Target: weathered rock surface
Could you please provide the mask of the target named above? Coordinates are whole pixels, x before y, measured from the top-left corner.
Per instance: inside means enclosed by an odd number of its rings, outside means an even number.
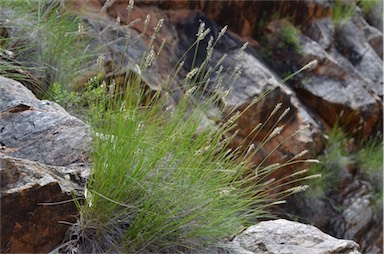
[[[297,34],[297,41],[292,41],[288,35],[283,35],[292,25],[286,20],[275,21],[269,26],[271,33],[268,38],[268,42],[270,58],[269,64],[281,73],[292,72],[295,68],[299,68],[310,60],[317,59],[320,63],[312,71],[304,72],[292,81],[288,82],[304,104],[314,113],[328,125],[333,126],[336,122],[359,135],[365,137],[376,134],[381,128],[382,124],[382,89],[383,82],[382,61],[363,36],[361,30],[350,21],[339,25],[335,28],[330,19],[325,19],[318,21],[314,21],[312,25],[313,30],[309,30],[309,34],[314,40],[302,34]],[[355,50],[364,51],[359,53]],[[354,58],[358,57],[359,61]]]
[[[17,82],[0,76],[0,168],[1,190],[1,253],[35,253],[48,252],[61,242],[69,225],[64,223],[74,222],[77,210],[72,200],[73,195],[81,196],[81,189],[89,170],[82,162],[86,162],[86,151],[90,143],[88,127],[81,121],[71,116],[61,107],[55,103],[48,101],[40,101],[26,88]]]
[[[75,222],[78,211],[72,200],[73,197],[82,195],[81,189],[84,184],[84,180],[88,170],[84,165],[73,165],[69,167],[64,167],[50,166],[40,163],[8,156],[4,156],[1,149],[0,156],[1,200],[1,253],[38,253],[49,252],[63,240],[70,223]]]
[[[3,153],[12,156],[40,162],[52,165],[67,165],[73,163],[85,161],[87,149],[89,149],[90,142],[89,135],[89,128],[81,121],[67,113],[63,108],[54,102],[38,100],[30,91],[18,82],[0,76],[0,144],[3,149]]]
[[[228,96],[221,99],[226,115],[222,117],[230,117],[232,112],[237,110],[241,111],[248,107],[255,99],[259,98],[258,102],[251,106],[238,120],[237,125],[239,132],[233,146],[238,148],[240,142],[245,142],[244,150],[248,149],[252,143],[256,148],[270,132],[277,120],[286,109],[290,108],[289,112],[277,126],[285,125],[285,128],[278,137],[265,144],[254,158],[254,164],[258,164],[283,140],[306,125],[310,125],[310,128],[300,133],[287,144],[282,144],[278,150],[269,157],[265,164],[268,165],[272,163],[281,162],[281,158],[288,158],[300,152],[313,146],[313,142],[320,140],[320,127],[305,109],[289,87],[283,84],[279,84],[279,77],[269,70],[267,66],[257,58],[256,52],[252,49],[246,50],[242,54],[238,53],[244,42],[232,34],[225,34],[218,42],[213,52],[211,62],[208,66],[213,68],[223,55],[228,55],[222,62],[223,72],[219,78],[214,71],[210,77],[211,81],[207,89],[217,89],[215,81],[220,78],[224,80],[219,87],[222,91],[231,91]],[[171,27],[175,27],[177,32],[174,37],[179,38],[171,49],[177,49],[176,54],[180,59],[188,45],[192,45],[196,38],[195,33],[191,33],[191,27],[199,27],[201,21],[213,31],[202,41],[195,61],[197,65],[204,61],[206,54],[206,46],[210,36],[216,37],[220,29],[217,24],[209,20],[204,14],[197,12],[190,12],[181,18],[175,12],[165,13],[169,18]],[[281,178],[299,169],[297,165],[293,168],[275,172],[271,177]],[[186,54],[184,74],[190,70],[194,55]],[[257,135],[251,135],[252,129],[260,123],[266,123]],[[233,81],[234,64],[242,71],[237,80]],[[282,103],[282,107],[267,121],[277,103]]]
[[[279,143],[297,130],[307,125],[311,127],[297,134],[297,136],[284,144],[265,161],[265,165],[277,162],[281,162],[281,158],[288,159],[306,149],[312,148],[314,141],[321,148],[320,127],[301,103],[290,88],[283,84],[279,84],[280,78],[268,69],[266,65],[257,58],[257,53],[252,48],[239,55],[238,52],[245,42],[233,34],[225,34],[217,43],[210,62],[207,68],[214,67],[223,55],[228,55],[222,62],[223,70],[222,75],[218,77],[215,70],[210,76],[210,81],[206,88],[208,92],[217,89],[216,85],[219,78],[224,80],[218,88],[224,92],[230,90],[229,96],[222,98],[221,103],[227,115],[214,117],[230,117],[229,113],[236,109],[241,110],[249,106],[253,99],[260,97],[259,101],[240,117],[238,124],[239,134],[233,145],[237,148],[240,142],[246,143],[243,149],[247,149],[252,143],[256,148],[269,133],[271,129],[284,124],[285,128],[278,137],[265,144],[254,158],[255,165],[263,160]],[[149,11],[154,22],[162,17],[167,17],[165,23],[155,39],[155,47],[161,45],[161,38],[170,38],[169,42],[165,45],[157,60],[159,68],[160,77],[165,78],[185,52],[188,47],[196,40],[196,34],[201,21],[212,30],[200,43],[197,54],[194,61],[194,49],[185,55],[183,68],[168,89],[172,91],[180,91],[186,74],[192,69],[192,63],[199,65],[205,60],[207,44],[210,36],[216,38],[221,29],[218,25],[207,18],[201,11],[167,11],[151,8]],[[265,122],[275,107],[277,103],[282,103],[282,107],[265,125],[257,136],[249,134],[257,124]],[[109,10],[120,17],[123,25],[128,23],[126,11],[119,3]],[[300,169],[296,166],[275,172],[271,177],[280,178]],[[136,7],[130,16],[130,20],[138,18],[144,19],[147,12]],[[234,83],[233,79],[233,72],[236,65],[241,69],[242,73]],[[276,125],[274,124],[287,107],[291,111]],[[133,26],[141,33],[144,29],[141,25]],[[148,29],[147,38],[148,43],[152,31]],[[173,93],[173,97],[177,97],[177,93]]]
[[[317,1],[313,0],[297,1],[240,1],[233,0],[227,1],[209,1],[205,0],[201,1],[172,1],[162,0],[158,1],[148,0],[138,2],[138,6],[145,5],[155,5],[163,9],[180,10],[184,9],[195,10],[200,10],[204,12],[208,18],[216,22],[222,26],[228,25],[230,30],[243,37],[253,37],[259,34],[263,28],[262,24],[273,19],[274,14],[278,16],[291,16],[297,24],[306,24],[314,19],[329,16],[331,13],[331,4],[327,1]],[[111,8],[107,10],[110,14],[114,15],[117,8]],[[124,1],[119,3],[123,5]]]
[[[357,254],[359,253],[359,246],[355,241],[337,239],[324,233],[314,226],[303,224],[282,219],[277,220],[261,222],[254,226],[252,226],[233,239],[233,241],[227,246],[237,254],[253,254],[251,253],[264,254],[274,253],[279,254],[323,254],[334,253]]]
[[[303,222],[310,223],[324,230],[331,235],[339,238],[352,239],[360,244],[362,253],[381,253],[381,249],[383,245],[382,218],[382,209],[375,209],[372,203],[372,187],[368,182],[364,181],[346,169],[342,169],[338,172],[333,172],[337,177],[337,183],[335,189],[329,189],[324,193],[315,197],[310,195],[302,194],[292,197],[287,204],[286,211],[293,217],[297,216],[301,218],[305,218]]]
[[[75,79],[74,84],[75,88],[80,88],[77,86],[82,86],[91,78],[102,75],[102,78],[109,82],[114,79],[117,86],[121,86],[126,85],[123,80],[127,79],[129,74],[134,73],[140,76],[143,81],[152,90],[159,90],[161,82],[159,78],[159,73],[157,63],[153,62],[150,67],[145,72],[141,72],[139,68],[140,61],[148,49],[137,31],[122,25],[116,24],[116,22],[105,16],[92,13],[87,13],[82,16],[86,29],[85,34],[98,34],[98,36],[90,36],[88,46],[94,49],[93,59],[90,62],[91,66],[84,66],[84,71]],[[101,67],[96,65],[98,57],[102,57]]]

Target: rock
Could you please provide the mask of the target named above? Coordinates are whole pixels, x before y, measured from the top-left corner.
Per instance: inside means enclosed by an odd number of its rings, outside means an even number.
[[[302,223],[310,223],[331,235],[338,238],[350,239],[360,244],[362,253],[382,253],[382,241],[383,237],[382,230],[382,218],[380,209],[374,209],[371,196],[372,188],[368,182],[362,181],[360,174],[352,174],[347,169],[343,168],[336,172],[330,173],[337,175],[333,188],[326,189],[323,193],[316,195],[308,193],[300,194],[289,199],[285,209],[289,215],[288,218],[301,218]]]
[[[357,27],[348,22],[353,29],[354,36],[349,36],[353,33],[339,35],[344,31],[348,29],[338,27],[335,31],[329,21],[325,20],[313,23],[314,31],[308,33],[315,41],[300,33],[296,34],[296,39],[284,35],[284,31],[291,26],[287,20],[280,20],[275,23],[268,38],[269,54],[273,61],[269,61],[269,66],[276,69],[281,73],[290,73],[312,60],[316,58],[319,62],[317,67],[307,72],[303,72],[295,79],[288,82],[300,99],[311,111],[316,113],[327,125],[334,126],[337,121],[340,126],[346,127],[349,131],[366,138],[377,133],[382,126],[382,91],[378,88],[382,86],[382,62],[370,47],[368,41],[364,44],[369,49],[364,53],[358,54],[362,59],[366,58],[366,65],[345,57],[347,53],[341,54],[330,41],[342,40],[343,49],[354,48],[361,50],[365,48],[362,43],[358,44],[355,32],[360,32]],[[287,40],[291,41],[293,45],[287,44]]]
[[[343,208],[340,214],[334,217],[330,221],[331,225],[330,226],[333,230],[332,234],[336,236],[348,239],[353,239],[361,244],[363,253],[378,253],[382,247],[383,234],[379,231],[382,226],[382,221],[380,218],[380,214],[373,208],[371,200],[371,187],[369,183],[362,181],[356,176],[348,187],[341,190],[335,195],[338,196],[331,199],[337,199]]]
[[[307,254],[345,253],[352,254],[358,254],[359,245],[355,241],[337,239],[324,233],[314,226],[307,225],[282,219],[261,222],[256,225],[250,227],[239,235],[234,238],[228,246],[235,254],[250,254],[254,253],[263,254],[271,253],[288,254]],[[230,246],[236,246],[233,248]]]
[[[305,31],[305,34],[309,37],[314,41],[315,41],[325,50],[329,49],[334,43],[334,37],[335,29],[334,22],[329,18],[321,18],[323,19],[319,19],[313,20]]]
[[[371,25],[380,31],[383,31],[383,2],[381,1],[375,1],[375,4],[372,9],[371,7],[368,11],[364,16]]]
[[[19,83],[10,79],[0,77],[0,144],[1,204],[1,253],[27,252],[32,253],[50,251],[62,241],[70,222],[74,222],[77,211],[75,204],[70,200],[75,196],[80,196],[89,170],[86,164],[79,164],[87,161],[87,150],[90,144],[89,129],[83,122],[73,117],[57,104],[52,102],[39,100],[26,88]],[[66,167],[57,167],[61,165]]]
[[[70,223],[75,222],[78,212],[72,198],[81,195],[85,180],[88,171],[87,167],[79,165],[73,165],[70,167],[64,167],[50,166],[40,163],[18,158],[6,156],[0,151],[1,198],[1,253],[46,253],[50,251],[62,241]]]
[[[67,113],[62,107],[55,103],[48,101],[39,100],[26,88],[19,83],[10,79],[0,77],[0,143],[4,154],[52,165],[68,165],[77,162],[85,162],[87,155],[87,151],[90,145],[90,135],[88,126],[81,121]]]
[[[367,90],[379,96],[383,97],[383,70],[382,68],[383,62],[376,52],[371,46],[371,45],[367,39],[371,39],[372,43],[372,38],[368,37],[364,32],[369,26],[364,24],[360,24],[361,29],[357,23],[363,23],[359,17],[355,17],[354,19],[339,23],[336,27],[335,33],[336,47],[339,52],[352,64],[360,75],[368,79]],[[376,30],[379,34],[381,33]]]
[[[254,143],[256,147],[268,134],[276,121],[286,108],[290,107],[290,113],[278,124],[286,126],[278,138],[273,139],[261,149],[259,153],[254,159],[255,164],[259,163],[283,140],[299,129],[307,125],[312,126],[281,146],[279,150],[272,154],[265,163],[265,166],[269,164],[290,158],[304,150],[312,147],[314,141],[321,148],[320,126],[315,122],[310,113],[305,110],[298,99],[290,88],[278,82],[280,78],[269,70],[267,66],[258,59],[257,52],[251,49],[245,51],[243,55],[237,55],[244,42],[232,32],[224,35],[218,42],[213,53],[211,62],[208,67],[213,67],[223,55],[227,53],[227,57],[222,63],[224,71],[222,77],[223,82],[219,89],[223,91],[233,90],[227,98],[222,98],[221,103],[225,108],[226,116],[214,115],[215,119],[230,117],[230,112],[237,108],[241,110],[247,107],[254,99],[267,93],[260,101],[239,118],[238,125],[240,132],[233,146],[237,147],[239,142],[243,142],[248,146]],[[216,23],[212,21],[200,11],[183,11],[163,10],[156,8],[152,8],[144,10],[140,7],[135,7],[128,20],[126,8],[121,7],[127,3],[118,2],[107,9],[108,13],[114,17],[120,17],[123,26],[138,18],[144,20],[147,14],[151,14],[151,21],[150,26],[155,26],[158,20],[163,17],[167,17],[160,31],[154,40],[155,48],[160,46],[162,38],[169,39],[158,57],[156,70],[160,78],[165,79],[185,52],[196,39],[196,33],[200,25],[200,21],[205,23],[212,31],[205,39],[201,41],[195,61],[195,65],[199,65],[204,61],[206,54],[206,47],[210,36],[216,38],[221,29]],[[187,73],[191,70],[194,56],[193,49],[184,57],[184,65],[178,76],[176,76],[170,86],[166,88],[176,101],[180,93],[186,90],[181,85]],[[252,130],[256,125],[265,121],[278,103],[283,103],[282,108],[265,125],[257,137],[249,135]],[[145,43],[149,43],[152,35],[152,29],[146,29],[141,25],[132,25],[140,34],[145,33],[141,37]],[[209,94],[215,89],[217,78],[215,71],[210,76],[210,81],[205,92]],[[295,167],[277,172],[272,177],[280,178],[299,169],[296,164]],[[243,72],[235,82],[231,82],[233,69],[237,64]],[[156,81],[149,81],[151,89],[157,89]],[[116,52],[120,51],[118,47],[110,50]],[[88,19],[88,23],[93,24],[94,20]],[[226,73],[227,68],[233,68]],[[107,25],[101,25],[101,27],[107,27]],[[109,22],[108,26],[112,26]]]

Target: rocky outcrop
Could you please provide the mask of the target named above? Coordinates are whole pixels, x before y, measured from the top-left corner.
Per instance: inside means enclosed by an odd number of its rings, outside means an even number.
[[[234,0],[226,1],[172,1],[162,0],[158,1],[146,0],[137,2],[137,6],[146,6],[155,5],[161,9],[172,10],[181,10],[185,9],[192,10],[200,10],[204,12],[210,20],[212,20],[222,26],[228,25],[229,29],[242,37],[254,37],[262,32],[263,25],[277,16],[283,17],[288,15],[292,17],[297,24],[306,24],[315,19],[331,15],[331,6],[328,1],[315,1],[311,0],[299,1],[238,1]],[[116,10],[123,9],[118,7],[119,3],[122,7],[126,2],[122,1],[106,11],[111,15],[116,15]],[[105,1],[98,1],[102,3]]]
[[[221,61],[224,70],[220,77],[213,71],[205,92],[209,93],[216,88],[218,78],[224,80],[218,88],[224,93],[229,92],[228,96],[222,97],[220,102],[226,114],[222,116],[215,115],[214,119],[227,118],[231,117],[231,112],[247,108],[255,99],[260,98],[258,102],[243,114],[237,123],[239,131],[238,135],[233,144],[237,148],[241,142],[245,144],[243,149],[247,150],[253,144],[256,148],[270,133],[270,129],[278,126],[285,125],[285,127],[278,137],[265,144],[253,159],[256,165],[268,156],[265,165],[277,162],[281,162],[281,158],[289,159],[306,149],[311,149],[314,141],[321,148],[321,128],[303,106],[299,100],[288,86],[279,83],[280,78],[265,65],[257,56],[257,52],[252,48],[245,50],[242,55],[238,52],[245,42],[236,35],[230,33],[223,35],[216,45],[210,62],[207,67],[214,68],[217,62]],[[168,43],[163,47],[162,52],[157,59],[157,64],[154,68],[159,73],[158,77],[165,79],[180,58],[184,55],[185,51],[196,39],[196,33],[201,21],[212,30],[200,43],[196,57],[193,56],[194,48],[184,56],[184,64],[178,76],[175,77],[166,89],[177,100],[178,93],[186,90],[182,86],[185,76],[192,68],[192,63],[199,65],[205,60],[207,44],[210,36],[216,38],[221,29],[216,23],[211,21],[201,11],[166,11],[154,8],[145,11],[136,6],[128,19],[126,10],[117,3],[116,7],[111,7],[110,11],[115,11],[120,18],[123,26],[138,18],[145,19],[143,15],[149,13],[154,26],[162,17],[166,17],[164,24],[154,40],[155,49],[160,47],[162,38],[169,38]],[[143,33],[147,36],[141,36],[145,43],[149,43],[153,31],[138,24],[132,27],[141,34]],[[280,142],[288,137],[297,130],[307,125],[311,127],[299,133],[288,142],[281,144],[279,149],[272,154],[268,155]],[[298,170],[298,165],[278,171],[269,177],[281,178]],[[264,126],[256,136],[250,134],[256,125],[265,122]],[[235,66],[236,64],[242,73],[234,83],[233,79]],[[273,117],[268,116],[279,102],[283,105]],[[276,121],[287,108],[291,108],[288,114],[276,125]],[[164,88],[164,84],[154,83],[156,84],[148,84],[151,89],[160,87]],[[109,22],[108,27],[116,26],[115,22]],[[219,60],[224,54],[228,55],[223,61]]]
[[[1,190],[1,253],[35,253],[47,252],[51,250],[61,242],[70,223],[76,221],[77,209],[72,199],[78,196],[82,196],[82,191],[89,169],[86,165],[86,151],[90,143],[88,127],[84,123],[68,114],[64,109],[55,103],[48,101],[40,101],[26,88],[17,82],[0,76],[0,168]]]
[[[220,39],[212,56],[211,66],[218,62],[224,53],[228,56],[222,63],[224,67],[230,67],[235,58],[243,74],[231,85],[231,75],[223,74],[222,91],[232,89],[228,96],[221,98],[218,107],[224,107],[227,115],[214,117],[230,117],[232,110],[247,108],[253,99],[269,91],[259,102],[251,107],[238,121],[239,133],[234,146],[244,141],[246,150],[253,142],[257,146],[274,126],[274,121],[289,107],[290,111],[279,124],[284,124],[285,128],[278,137],[266,144],[254,159],[255,165],[268,156],[267,164],[288,160],[305,149],[310,149],[312,157],[322,150],[323,143],[321,132],[337,123],[357,136],[367,138],[382,131],[383,113],[382,44],[382,34],[380,29],[369,24],[358,14],[351,19],[337,23],[331,20],[330,1],[140,1],[128,19],[126,7],[128,1],[109,1],[112,5],[100,12],[106,0],[78,1],[80,5],[94,6],[93,13],[82,16],[86,29],[99,35],[90,42],[91,47],[104,57],[103,71],[106,79],[124,79],[132,72],[142,76],[149,89],[156,90],[164,89],[162,82],[195,38],[201,19],[212,31],[201,43],[195,60],[193,54],[186,54],[184,67],[168,89],[176,100],[179,93],[184,92],[181,82],[192,67],[192,62],[202,63],[210,35],[216,38],[223,25],[229,25],[230,32]],[[73,204],[62,210],[69,212],[58,216],[56,206],[40,206],[35,204],[60,201],[70,198],[64,179],[76,179],[85,170],[81,167],[73,173],[68,165],[85,161],[88,144],[88,129],[82,122],[66,113],[60,106],[51,102],[38,100],[20,84],[0,77],[0,141],[3,165],[1,173],[4,180],[3,202],[21,204],[20,220],[10,220],[8,230],[2,240],[2,250],[18,251],[22,248],[32,251],[47,251],[54,241],[42,234],[43,238],[32,238],[30,231],[38,226],[29,220],[52,211],[50,225],[56,225],[58,220],[66,220],[73,211]],[[341,213],[327,212],[334,204],[315,200],[317,212],[308,223],[313,223],[334,236],[353,239],[359,242],[363,251],[382,252],[380,231],[382,220],[372,220],[376,216],[369,202],[369,188],[356,176],[349,176],[333,199],[345,207]],[[326,253],[320,243],[301,242],[297,250],[287,238],[287,249],[283,249],[271,240],[258,244],[259,240],[252,240],[247,243],[247,237],[256,237],[257,230],[252,227],[234,241],[246,254],[260,251],[301,253],[311,246],[321,253]],[[168,41],[157,61],[144,73],[140,73],[136,65],[147,49],[145,45],[152,39],[153,30],[144,28],[142,23],[133,24],[130,28],[122,26],[137,18],[144,20],[147,14],[152,15],[148,27],[155,27],[160,18],[165,17],[163,28],[154,40],[154,49],[159,50],[163,38]],[[276,85],[281,78],[297,70],[315,58],[320,63],[286,83]],[[257,124],[265,121],[278,102],[284,103],[277,115],[268,121],[257,137],[249,135]],[[350,241],[339,245],[330,245],[330,253],[344,252],[356,253],[357,246]],[[81,84],[100,73],[94,66],[86,66],[75,85]],[[294,132],[307,124],[312,126],[283,144],[274,152],[274,148]],[[279,179],[296,171],[296,166],[280,171],[271,176]],[[240,57],[236,54],[246,40],[251,46]],[[290,222],[280,222],[274,232],[291,227]],[[3,206],[2,217],[11,218],[10,206]],[[126,50],[127,35],[138,40]],[[294,225],[294,234],[283,232],[293,238],[304,226]],[[33,203],[27,208],[22,206],[24,196]],[[333,221],[324,220],[320,213],[327,214]],[[324,241],[333,243],[335,239],[321,236]],[[207,85],[209,93],[214,87],[212,82]],[[47,231],[48,225],[41,222],[43,230]],[[81,181],[74,185],[76,190],[81,185]],[[214,71],[210,80],[217,79]],[[118,16],[121,21],[120,25],[115,21]],[[64,231],[61,227],[58,231],[62,236]],[[296,25],[306,24],[299,29]]]
[[[236,236],[228,246],[233,252],[230,253],[243,254],[250,254],[254,253],[263,254],[271,253],[288,254],[294,254],[298,253],[305,254],[318,254],[335,253],[356,254],[360,253],[358,244],[349,240],[341,240],[330,236],[322,232],[314,226],[307,225],[282,219],[277,220],[261,222],[254,226],[252,226],[247,229],[238,236]]]

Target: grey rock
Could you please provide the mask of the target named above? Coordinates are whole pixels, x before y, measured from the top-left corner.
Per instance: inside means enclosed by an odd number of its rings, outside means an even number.
[[[66,165],[77,162],[82,162],[86,161],[87,155],[87,150],[90,144],[90,136],[89,127],[81,121],[67,113],[63,108],[54,102],[39,100],[26,88],[19,83],[10,79],[0,77],[0,144],[4,150],[3,153],[13,156],[52,165]]]
[[[321,19],[316,19],[312,21],[309,27],[306,31],[305,34],[309,37],[314,41],[315,41],[325,50],[331,47],[334,42],[334,35],[335,29],[333,21],[329,18],[325,18]]]
[[[358,254],[359,245],[353,241],[349,240],[336,239],[324,233],[314,226],[307,225],[282,219],[277,220],[261,222],[254,226],[252,226],[233,239],[229,246],[233,245],[237,247],[231,249],[232,253],[241,254],[249,254],[253,253],[264,254],[307,254],[318,254],[339,253]]]
[[[357,135],[361,137],[368,137],[381,129],[382,125],[382,88],[382,62],[365,38],[361,29],[351,21],[340,22],[334,30],[326,19],[312,24],[317,29],[306,32],[310,37],[301,34],[297,35],[297,42],[301,52],[292,53],[289,46],[279,47],[283,39],[279,34],[278,29],[269,37],[272,47],[271,52],[274,60],[270,62],[270,66],[275,68],[282,72],[291,72],[292,66],[299,68],[312,60],[317,59],[319,62],[316,68],[301,73],[297,78],[288,82],[304,104],[322,120],[331,127],[337,123],[341,126],[346,126]],[[290,24],[285,20],[275,21],[274,27],[285,27]],[[329,44],[332,38],[335,43]]]
[[[322,193],[315,195],[302,193],[292,197],[287,202],[286,210],[294,217],[305,218],[302,222],[315,225],[322,230],[335,237],[345,239],[351,239],[359,243],[362,253],[381,253],[383,235],[382,228],[382,219],[381,215],[382,211],[378,211],[372,204],[372,188],[368,182],[361,180],[361,176],[350,173],[345,167],[330,174],[337,175],[337,181],[335,189],[328,189]]]
[[[336,27],[335,35],[336,47],[341,54],[349,60],[360,74],[370,80],[370,90],[379,96],[383,96],[383,68],[382,70],[383,62],[376,52],[371,46],[364,32],[364,30],[357,25],[355,19],[353,19],[339,23]]]
[[[380,31],[383,31],[383,1],[375,1],[376,3],[374,7],[369,10],[367,14],[365,15],[367,20],[373,26]]]

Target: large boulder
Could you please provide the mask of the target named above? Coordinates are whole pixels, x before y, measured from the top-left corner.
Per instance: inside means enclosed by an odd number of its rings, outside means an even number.
[[[282,254],[321,254],[334,253],[359,254],[359,245],[354,241],[337,239],[324,233],[314,226],[303,224],[282,219],[278,220],[268,221],[261,222],[254,226],[252,226],[247,229],[238,236],[236,236],[228,246],[235,254],[251,254],[255,253],[260,254],[267,254],[271,253]]]

